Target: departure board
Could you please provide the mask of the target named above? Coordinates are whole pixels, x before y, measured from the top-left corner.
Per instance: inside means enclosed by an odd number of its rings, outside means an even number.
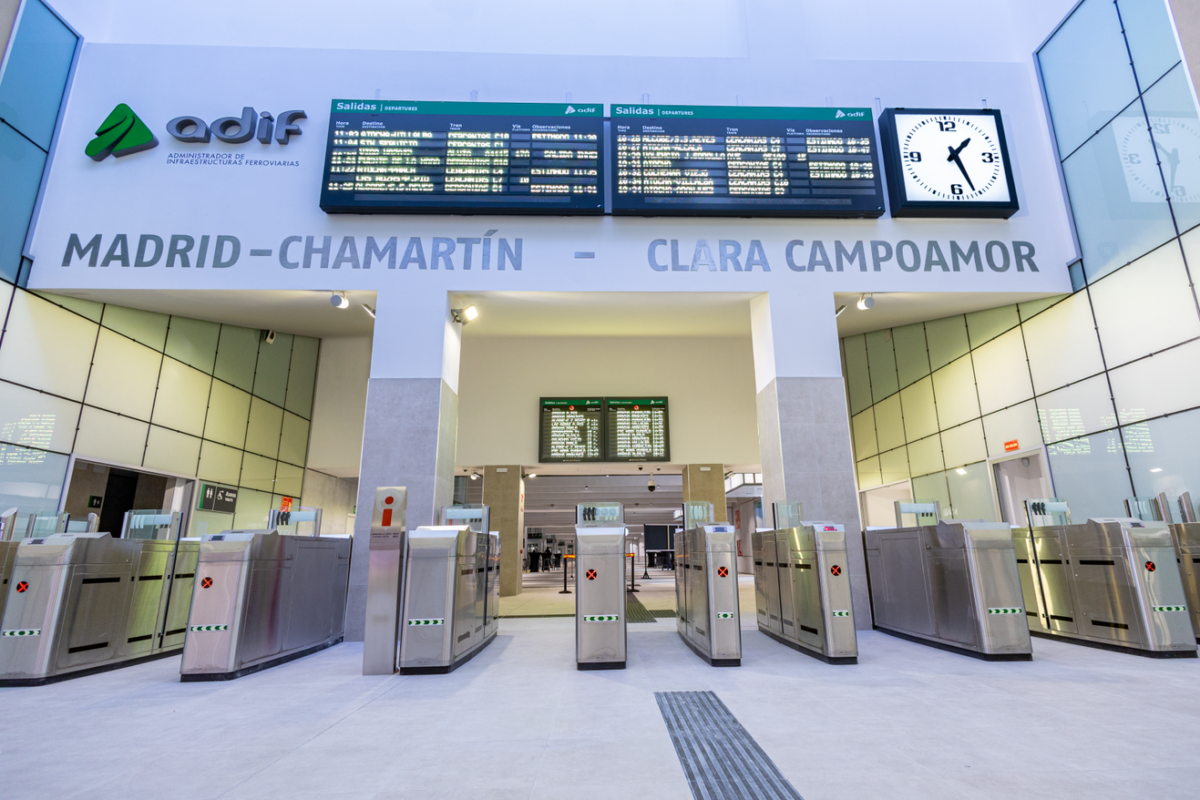
[[[602,214],[604,209],[603,152],[603,104],[547,104],[358,100],[333,100],[331,112],[320,208],[328,213],[495,213]]]
[[[606,460],[617,462],[642,461],[670,461],[667,397],[651,398],[607,398],[605,402]]]
[[[603,452],[603,398],[541,398],[539,462],[597,462],[605,460]]]
[[[872,111],[859,108],[812,108],[612,105],[610,151],[613,167],[612,212],[616,214],[654,215],[700,215],[875,218],[885,212]]]

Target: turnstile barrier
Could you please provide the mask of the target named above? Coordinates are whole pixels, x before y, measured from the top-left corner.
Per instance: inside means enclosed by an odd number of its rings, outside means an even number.
[[[727,524],[704,524],[677,534],[675,538],[677,612],[677,630],[684,641],[694,652],[714,667],[740,666],[742,653],[736,558],[736,528]]]
[[[1200,522],[1183,522],[1170,525],[1176,549],[1176,553],[1182,585],[1195,639],[1200,644]]]
[[[627,656],[626,584],[624,571],[626,530],[623,523],[623,509],[619,503],[580,504],[577,508],[576,541],[576,662],[578,670],[625,669]]]
[[[875,628],[900,637],[987,660],[1031,660],[1032,653],[1010,525],[1004,523],[940,521],[936,526],[889,529],[870,529],[865,532],[870,591],[875,617]]]

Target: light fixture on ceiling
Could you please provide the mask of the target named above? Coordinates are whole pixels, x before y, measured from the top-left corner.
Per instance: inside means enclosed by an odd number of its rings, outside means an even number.
[[[332,306],[339,309],[344,309],[349,307],[350,303],[344,291],[332,292],[330,300]]]
[[[451,309],[452,320],[460,325],[464,325],[478,318],[479,314],[478,308],[473,304],[460,309]]]
[[[478,480],[480,476],[477,472],[473,472],[470,476],[470,479],[474,481],[474,480]]]
[[[846,309],[846,305],[842,304],[837,307],[835,311],[835,318],[840,316],[841,313]]]
[[[537,473],[530,473],[526,475],[526,477],[531,479],[537,477]]]
[[[375,309],[368,305],[364,303],[362,306],[363,310],[374,320],[376,316]]]
[[[869,310],[874,306],[875,302],[872,293],[862,293],[855,306],[860,310]]]

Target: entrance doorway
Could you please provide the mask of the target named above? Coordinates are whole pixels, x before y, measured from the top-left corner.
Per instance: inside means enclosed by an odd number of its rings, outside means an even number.
[[[1028,524],[1024,506],[1025,499],[1051,497],[1052,491],[1041,451],[1035,451],[993,463],[992,466],[1001,519],[1011,525],[1022,526]]]
[[[896,501],[913,501],[913,495],[910,481],[905,480],[867,490],[860,493],[864,527],[896,527],[895,505]]]
[[[89,514],[97,514],[99,518],[99,531],[109,533],[116,539],[122,535],[126,513],[133,510],[156,511],[179,511],[183,517],[180,529],[186,532],[194,482],[190,479],[148,472],[77,459],[71,472],[63,510],[73,519],[86,519]]]

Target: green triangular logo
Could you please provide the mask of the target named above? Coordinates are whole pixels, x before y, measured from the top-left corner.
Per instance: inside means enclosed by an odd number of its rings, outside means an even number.
[[[96,137],[89,142],[84,152],[95,161],[101,161],[111,154],[119,158],[134,153],[150,149],[159,143],[150,130],[138,117],[128,105],[121,103],[116,106],[96,131]]]

